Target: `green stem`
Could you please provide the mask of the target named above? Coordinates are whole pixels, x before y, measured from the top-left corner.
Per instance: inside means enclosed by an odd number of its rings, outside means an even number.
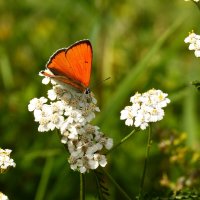
[[[105,172],[107,171],[102,168],[103,171],[109,179],[116,187],[127,200],[132,200],[128,195],[122,188],[114,179],[108,172]]]
[[[48,157],[46,160],[45,166],[44,166],[43,170],[39,184],[38,188],[36,193],[35,200],[40,200],[44,199],[45,194],[47,191],[48,182],[49,180],[52,169],[53,163],[54,161],[52,157]]]
[[[151,123],[149,126],[148,137],[146,149],[146,152],[144,165],[143,172],[140,185],[139,196],[139,198],[140,200],[143,195],[143,189],[145,177],[146,174],[147,164],[149,156],[150,149],[151,145],[151,130],[152,132],[151,127]]]
[[[85,200],[85,177],[83,173],[80,173],[80,200]]]
[[[105,155],[108,155],[109,154],[119,146],[131,137],[134,133],[138,131],[140,129],[134,129],[133,131],[128,134],[128,135],[121,139],[121,141],[114,146],[113,147],[113,148],[106,152]]]

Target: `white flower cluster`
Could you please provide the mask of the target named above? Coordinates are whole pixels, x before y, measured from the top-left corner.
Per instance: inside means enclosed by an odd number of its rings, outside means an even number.
[[[13,159],[10,158],[10,153],[13,151],[9,149],[5,149],[5,150],[0,148],[0,171],[1,173],[5,171],[10,167],[15,167],[16,165]]]
[[[194,53],[196,57],[200,57],[200,35],[198,35],[192,32],[193,33],[190,33],[188,37],[186,37],[184,41],[185,43],[189,43],[189,50],[193,50],[195,51]]]
[[[128,126],[132,126],[134,124],[135,127],[140,127],[143,131],[148,126],[150,122],[154,122],[162,120],[164,115],[164,111],[162,108],[167,106],[167,104],[171,101],[167,98],[168,94],[162,92],[161,90],[152,89],[142,94],[138,93],[137,93],[133,96],[130,98],[130,102],[132,102],[132,106],[126,106],[121,112],[120,120],[125,120],[125,124]]]
[[[4,194],[1,192],[0,193],[0,200],[8,200],[8,197]]]
[[[97,101],[92,94],[86,94],[78,92],[66,84],[62,85],[55,82],[51,80],[51,83],[53,83],[53,89],[48,91],[48,99],[44,97],[39,98],[35,98],[31,100],[28,106],[28,110],[34,113],[35,121],[39,123],[38,132],[45,132],[51,130],[58,129],[61,135],[61,142],[67,146],[70,153],[69,161],[71,169],[80,171],[82,174],[90,169],[96,169],[99,165],[103,167],[107,164],[106,157],[99,152],[104,149],[111,149],[113,145],[113,141],[111,138],[107,138],[102,132],[100,132],[98,127],[89,124],[90,121],[95,118],[95,113],[100,111],[96,105]],[[42,82],[47,85],[50,79],[46,77]]]

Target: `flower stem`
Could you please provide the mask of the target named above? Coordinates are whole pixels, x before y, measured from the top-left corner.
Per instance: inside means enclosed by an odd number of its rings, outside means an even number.
[[[85,177],[83,173],[80,173],[80,200],[85,200]]]
[[[116,144],[115,143],[115,147],[114,145],[113,148],[106,152],[105,155],[108,155],[109,154],[119,146],[131,137],[134,133],[138,131],[140,129],[135,129],[132,131],[126,136],[120,140],[121,141]]]
[[[139,199],[141,199],[143,195],[143,189],[145,177],[146,174],[147,164],[149,156],[150,149],[151,145],[151,130],[152,132],[151,127],[151,123],[149,126],[148,137],[146,149],[146,152],[144,165],[143,172],[140,185],[139,195]]]
[[[128,196],[128,195],[122,188],[114,179],[108,172],[105,172],[107,171],[102,168],[103,171],[109,179],[116,187],[121,193],[125,198],[125,199],[130,200],[132,199]]]

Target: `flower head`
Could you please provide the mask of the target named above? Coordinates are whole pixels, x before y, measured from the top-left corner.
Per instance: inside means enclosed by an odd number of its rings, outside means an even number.
[[[10,158],[10,154],[12,151],[13,150],[5,149],[5,150],[0,148],[0,172],[2,173],[6,171],[9,167],[15,167],[16,165],[13,159]]]
[[[131,106],[126,106],[121,112],[120,120],[125,120],[125,125],[130,126],[134,125],[135,127],[139,127],[143,130],[147,128],[150,122],[154,122],[162,120],[164,115],[164,111],[162,108],[167,106],[167,105],[170,101],[167,97],[168,95],[160,90],[158,90],[152,89],[147,92],[143,93],[144,94],[137,93],[129,99],[132,104]]]
[[[194,50],[194,53],[196,57],[200,57],[200,35],[198,35],[193,32],[191,33],[190,33],[188,37],[186,37],[184,41],[185,43],[189,43],[189,50]]]
[[[92,93],[88,94],[81,93],[75,90],[71,87],[65,84],[63,85],[60,83],[53,82],[44,78],[42,83],[52,83],[52,88],[47,93],[48,99],[44,97],[38,98],[40,99],[35,98],[31,100],[28,106],[28,110],[34,114],[35,121],[39,123],[38,131],[41,132],[53,131],[54,129],[58,129],[60,133],[61,137],[61,143],[67,145],[70,155],[68,161],[70,165],[71,169],[79,171],[83,174],[91,169],[96,169],[99,165],[103,167],[107,164],[106,157],[100,152],[104,149],[108,149],[112,148],[113,144],[113,140],[111,138],[107,138],[101,131],[100,133],[99,127],[94,126],[90,124],[91,120],[95,118],[95,113],[100,111],[96,105],[97,101]]]

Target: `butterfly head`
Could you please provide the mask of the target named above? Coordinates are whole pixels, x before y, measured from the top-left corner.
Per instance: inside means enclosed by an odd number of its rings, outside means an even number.
[[[91,92],[90,88],[86,88],[84,92],[86,94],[90,94]]]

